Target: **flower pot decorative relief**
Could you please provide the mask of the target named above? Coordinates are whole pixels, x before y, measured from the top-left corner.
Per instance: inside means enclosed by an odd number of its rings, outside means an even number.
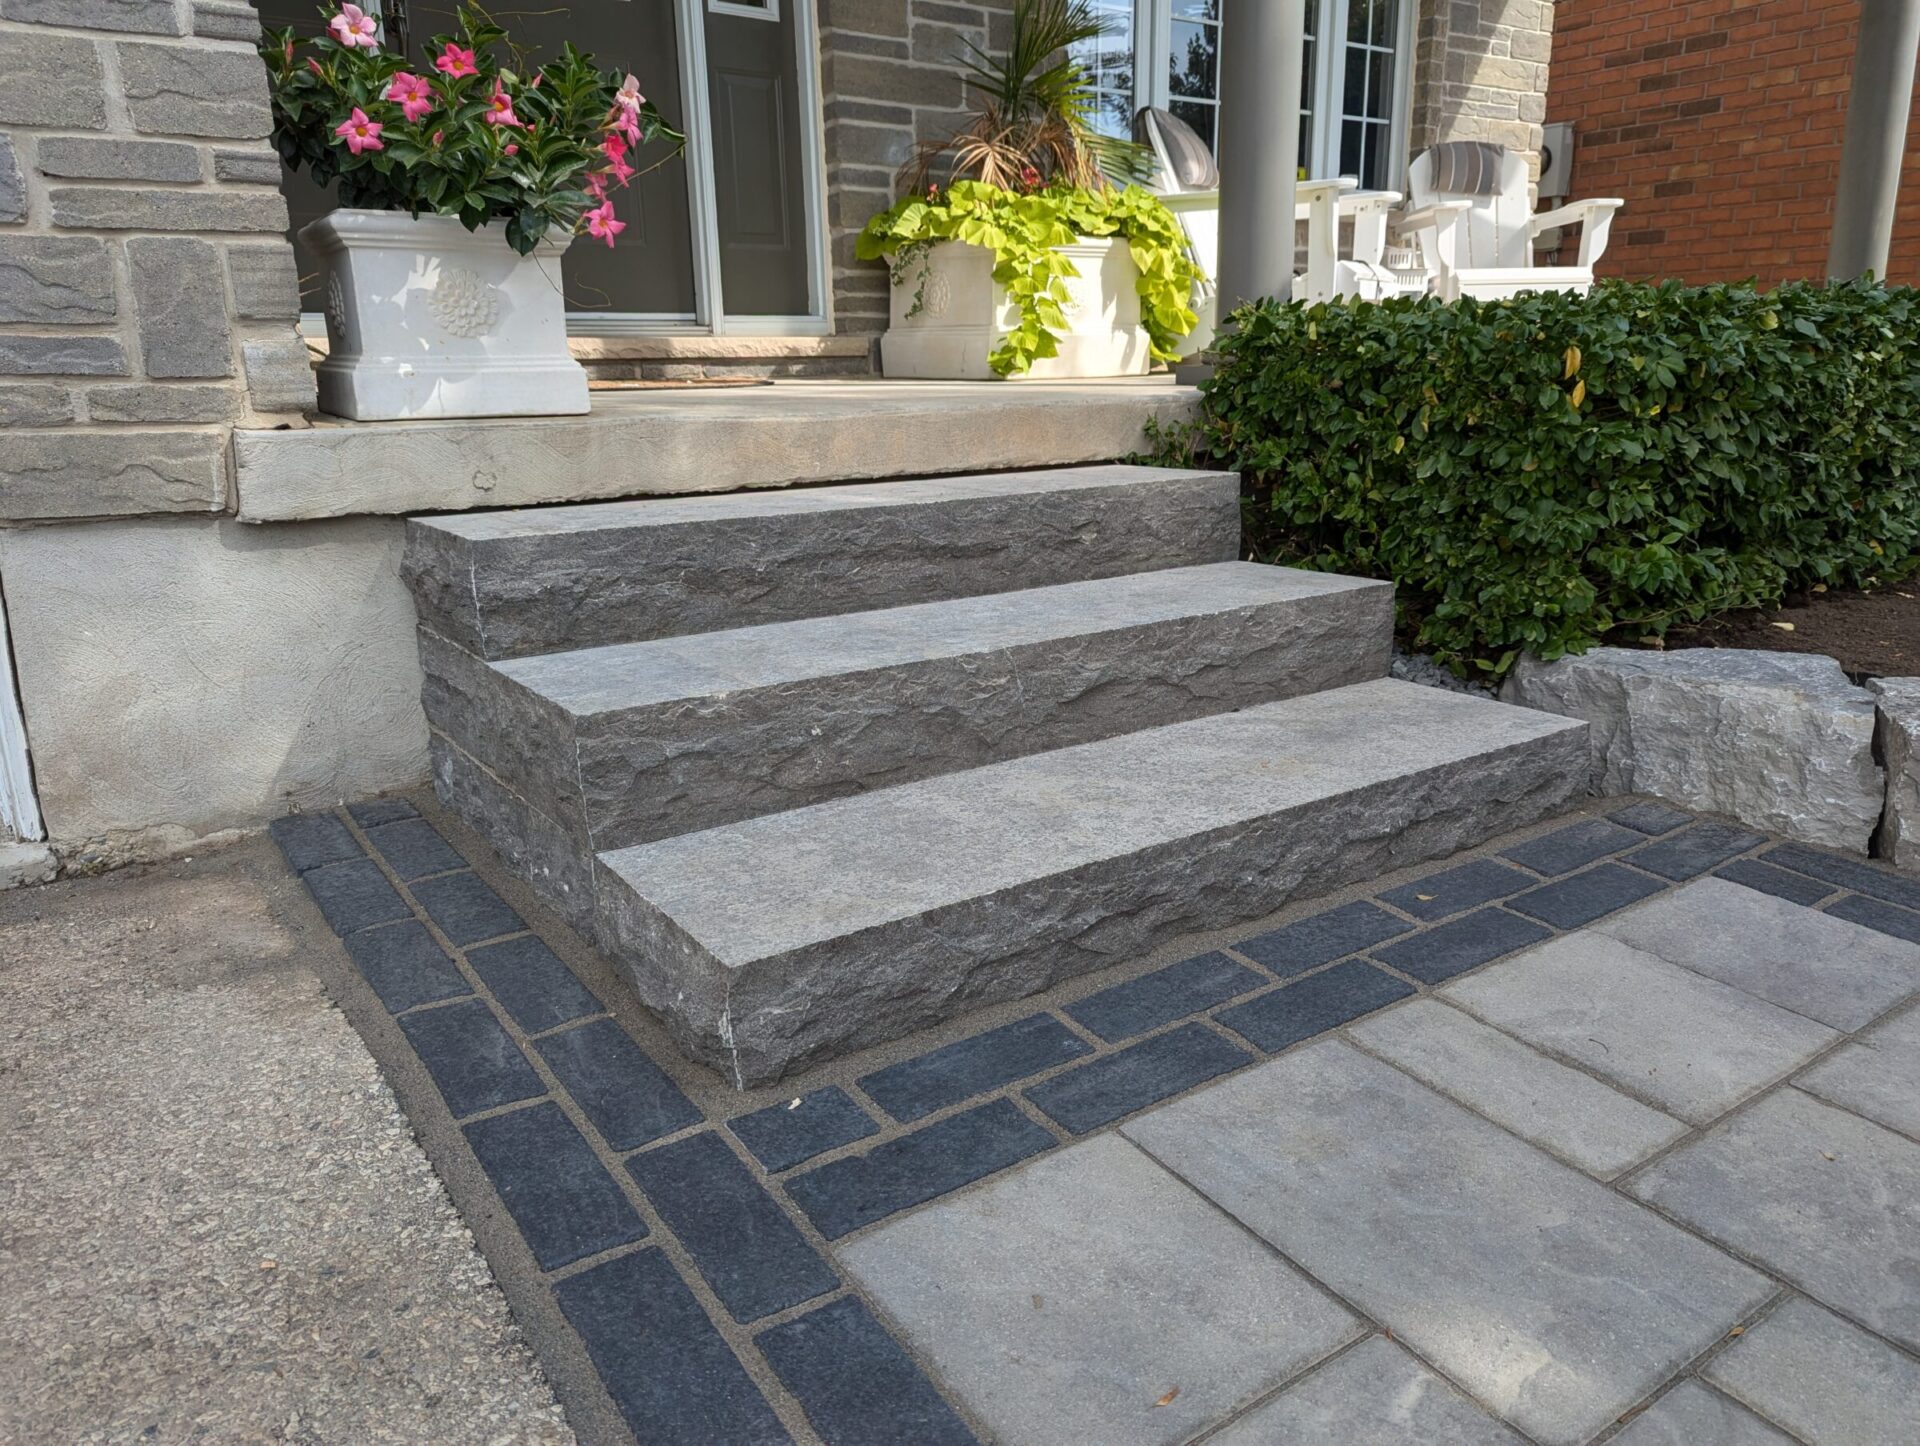
[[[583,414],[590,410],[586,374],[568,350],[559,263],[568,237],[542,244],[526,257],[515,252],[492,224],[471,233],[454,217],[342,208],[309,224],[300,234],[324,265],[329,354],[317,369],[320,409],[353,420]]]
[[[993,278],[994,256],[989,249],[955,241],[933,244],[890,290],[890,322],[881,342],[883,375],[896,378],[998,380],[988,358],[1019,322],[1019,310]],[[1151,362],[1151,340],[1142,322],[1137,271],[1125,236],[1083,238],[1057,250],[1070,258],[1079,274],[1065,279],[1069,298],[1062,308],[1068,327],[1058,335],[1058,355],[1036,360],[1023,377],[1047,380],[1146,374]]]

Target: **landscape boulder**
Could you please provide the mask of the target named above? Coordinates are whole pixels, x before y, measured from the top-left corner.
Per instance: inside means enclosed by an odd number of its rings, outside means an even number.
[[[1874,842],[1876,855],[1906,872],[1920,874],[1920,677],[1878,678],[1867,683],[1878,701],[1876,748],[1886,770],[1885,811]]]
[[[1650,794],[1698,811],[1727,815],[1755,827],[1812,844],[1866,853],[1883,809],[1885,790],[1873,749],[1875,695],[1851,683],[1835,661],[1820,655],[1707,648],[1657,652],[1603,647],[1548,663],[1523,657],[1501,694],[1510,702],[1585,720],[1590,724],[1591,788],[1601,794]]]

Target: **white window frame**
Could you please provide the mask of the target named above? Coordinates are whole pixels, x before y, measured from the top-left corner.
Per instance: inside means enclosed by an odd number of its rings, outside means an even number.
[[[707,0],[707,9],[711,12],[745,18],[778,22],[781,15],[779,0],[766,0],[761,4],[746,3],[746,0]]]
[[[1349,19],[1349,0],[1307,0],[1315,13],[1317,42],[1312,87],[1315,99],[1312,128],[1307,147],[1309,178],[1331,178],[1338,173],[1346,36]],[[1172,99],[1169,78],[1174,0],[1135,0],[1136,104],[1167,108]],[[1418,0],[1399,0],[1389,147],[1390,164],[1384,184],[1387,189],[1405,190],[1411,93]],[[1221,38],[1223,47],[1231,42],[1229,23]]]

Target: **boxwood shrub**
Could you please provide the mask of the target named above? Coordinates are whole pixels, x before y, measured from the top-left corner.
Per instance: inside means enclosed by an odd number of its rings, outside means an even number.
[[[1504,674],[1523,648],[1548,659],[1607,639],[1651,635],[1734,608],[1777,604],[1787,590],[1886,581],[1915,569],[1920,523],[1920,310],[1914,290],[1874,284],[1692,287],[1605,282],[1586,297],[1544,292],[1500,302],[1285,305],[1268,302],[1242,309],[1221,344],[1218,372],[1204,387],[1202,421],[1170,442],[1169,450],[1244,471],[1253,555],[1308,567],[1388,578],[1399,584],[1402,636],[1455,667]]]

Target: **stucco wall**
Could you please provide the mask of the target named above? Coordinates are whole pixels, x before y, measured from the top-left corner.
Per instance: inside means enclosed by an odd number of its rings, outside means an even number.
[[[51,837],[69,853],[105,836],[110,859],[162,852],[228,826],[254,826],[296,804],[309,807],[423,782],[428,773],[411,598],[398,577],[404,523],[395,518],[362,518],[274,526],[157,518],[0,530],[0,562],[42,811]]]

